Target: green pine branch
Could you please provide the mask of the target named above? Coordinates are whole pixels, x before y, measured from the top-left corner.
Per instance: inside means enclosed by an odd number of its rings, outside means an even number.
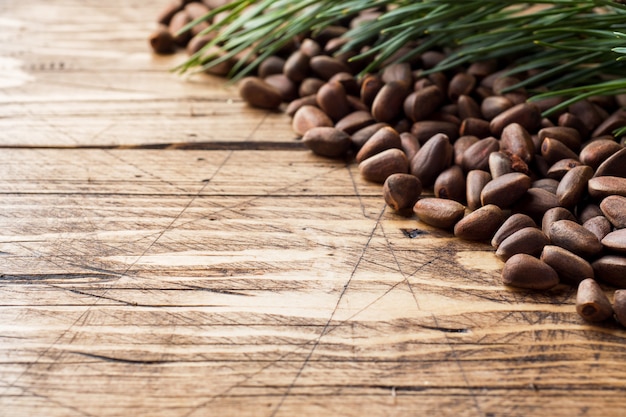
[[[204,33],[214,32],[217,37],[175,70],[181,73],[205,70],[220,63],[239,57],[247,50],[246,58],[238,61],[230,75],[233,81],[249,74],[267,57],[277,53],[298,36],[313,34],[360,12],[374,8],[384,11],[377,19],[351,29],[343,36],[346,41],[339,53],[361,50],[364,45],[368,50],[351,59],[367,62],[364,72],[375,71],[402,47],[413,45],[412,53],[400,59],[408,59],[429,49],[439,48],[448,52],[447,58],[431,71],[440,71],[487,59],[515,59],[510,73],[532,70],[536,74],[511,88],[549,86],[552,96],[571,98],[566,103],[595,95],[623,93],[626,82],[626,5],[614,0],[591,0],[581,1],[563,0],[518,2],[497,0],[424,0],[420,1],[400,0],[302,0],[295,2],[288,0],[235,0],[188,25],[192,26],[203,20],[210,21],[214,15],[226,12],[227,18],[208,27]],[[221,56],[206,54],[216,46],[224,52]]]

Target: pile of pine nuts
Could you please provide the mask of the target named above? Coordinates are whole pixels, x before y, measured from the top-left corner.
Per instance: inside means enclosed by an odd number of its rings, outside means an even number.
[[[507,76],[507,63],[489,60],[460,67],[450,71],[425,73],[446,57],[445,51],[433,50],[397,64],[394,60],[412,49],[410,43],[377,72],[357,76],[368,62],[349,60],[359,52],[336,54],[345,40],[341,37],[351,26],[375,19],[379,12],[371,10],[348,19],[345,26],[331,26],[309,37],[302,37],[261,63],[255,75],[244,78],[239,83],[240,96],[253,107],[284,111],[291,117],[293,130],[310,150],[323,157],[354,159],[364,179],[382,184],[382,194],[387,204],[400,215],[415,215],[421,222],[449,231],[460,239],[489,242],[504,265],[501,274],[503,285],[543,291],[562,283],[578,287],[576,311],[587,321],[596,322],[614,319],[626,327],[626,151],[623,138],[615,138],[612,132],[626,124],[626,96],[598,96],[582,100],[553,116],[542,117],[543,111],[557,104],[560,100],[528,101],[530,94],[523,88],[512,89],[525,75]],[[149,38],[155,53],[174,53],[178,47],[193,55],[215,35],[197,35],[207,26],[206,22],[182,34],[176,34],[182,27],[225,1],[173,1],[158,16],[159,27]],[[233,67],[234,59],[207,71],[224,76]],[[607,290],[616,289],[611,304]],[[208,54],[221,54],[218,46]]]

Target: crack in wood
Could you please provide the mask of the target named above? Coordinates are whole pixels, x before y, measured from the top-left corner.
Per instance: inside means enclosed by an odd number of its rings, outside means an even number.
[[[88,149],[111,150],[201,150],[244,151],[289,151],[298,150],[305,151],[309,149],[300,141],[288,142],[263,141],[200,141],[196,142],[182,142],[150,143],[131,145],[84,145],[31,145],[9,144],[0,144],[0,149],[28,149],[39,150],[46,149],[71,150]]]
[[[403,228],[401,229],[400,229],[404,236],[409,237],[407,238],[413,239],[419,236],[423,235],[428,234],[428,232],[423,230],[417,229],[411,229]]]
[[[144,365],[148,365],[163,364],[172,363],[185,362],[187,361],[155,360],[144,360],[121,358],[98,354],[89,353],[77,351],[69,351],[71,353],[86,357],[100,360],[108,362],[112,362],[129,364]]]
[[[64,280],[87,279],[94,278],[100,281],[109,281],[118,278],[118,275],[110,274],[99,274],[93,273],[89,274],[81,273],[71,273],[52,273],[30,274],[0,274],[0,280],[12,282],[31,282],[36,281],[59,280]]]

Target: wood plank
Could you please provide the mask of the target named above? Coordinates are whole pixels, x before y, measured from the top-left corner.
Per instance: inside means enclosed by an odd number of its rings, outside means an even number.
[[[149,77],[139,75],[142,83],[137,83],[134,78],[123,75],[109,79],[101,79],[98,83],[84,84],[78,81],[56,83],[41,79],[42,90],[29,85],[13,88],[3,94],[0,88],[0,143],[4,147],[31,146],[111,146],[189,143],[263,141],[295,143],[296,134],[290,133],[288,116],[280,113],[258,111],[243,104],[231,87],[212,97],[213,92],[219,92],[220,88],[211,88],[211,83],[187,82],[160,74]],[[179,92],[172,88],[172,96],[160,95],[159,89],[162,82],[175,86],[181,84]],[[145,81],[152,89],[142,87]],[[87,79],[94,76],[86,74]],[[212,79],[207,76],[200,79]],[[117,83],[118,87],[110,87]]]
[[[50,2],[9,0],[0,4],[0,66],[9,76],[0,82],[0,306],[0,408],[6,416],[205,416],[433,415],[442,416],[618,416],[626,406],[626,331],[613,324],[589,326],[574,313],[574,289],[563,285],[544,294],[503,288],[498,274],[502,265],[489,245],[457,241],[449,233],[392,213],[382,200],[380,186],[364,181],[353,164],[313,156],[295,138],[286,115],[250,109],[219,79],[206,76],[183,80],[166,71],[184,56],[157,58],[147,50],[145,39],[161,2],[70,0]]]

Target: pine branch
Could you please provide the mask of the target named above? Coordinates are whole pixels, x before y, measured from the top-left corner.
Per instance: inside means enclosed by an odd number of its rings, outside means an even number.
[[[190,27],[202,20],[210,21],[217,14],[227,12],[227,18],[205,29],[205,33],[214,32],[217,37],[175,70],[180,72],[203,71],[217,64],[240,57],[245,50],[247,59],[240,59],[229,76],[234,80],[249,74],[266,58],[277,53],[296,37],[318,32],[362,11],[374,8],[383,11],[377,19],[348,30],[343,36],[346,41],[339,53],[358,51],[365,45],[369,49],[351,59],[368,62],[364,72],[375,71],[406,45],[413,45],[413,51],[402,60],[434,48],[449,50],[448,57],[430,71],[441,71],[484,59],[517,57],[512,72],[532,70],[540,73],[511,88],[547,86],[555,90],[551,94],[578,99],[598,94],[616,94],[622,92],[626,80],[623,76],[626,57],[626,5],[612,0],[589,0],[583,1],[561,0],[516,2],[496,0],[465,1],[435,0],[410,1],[406,0],[304,0],[297,2],[286,0],[235,0],[189,25]],[[221,56],[209,55],[208,51],[217,46],[225,53]],[[605,84],[606,78],[618,78]]]

